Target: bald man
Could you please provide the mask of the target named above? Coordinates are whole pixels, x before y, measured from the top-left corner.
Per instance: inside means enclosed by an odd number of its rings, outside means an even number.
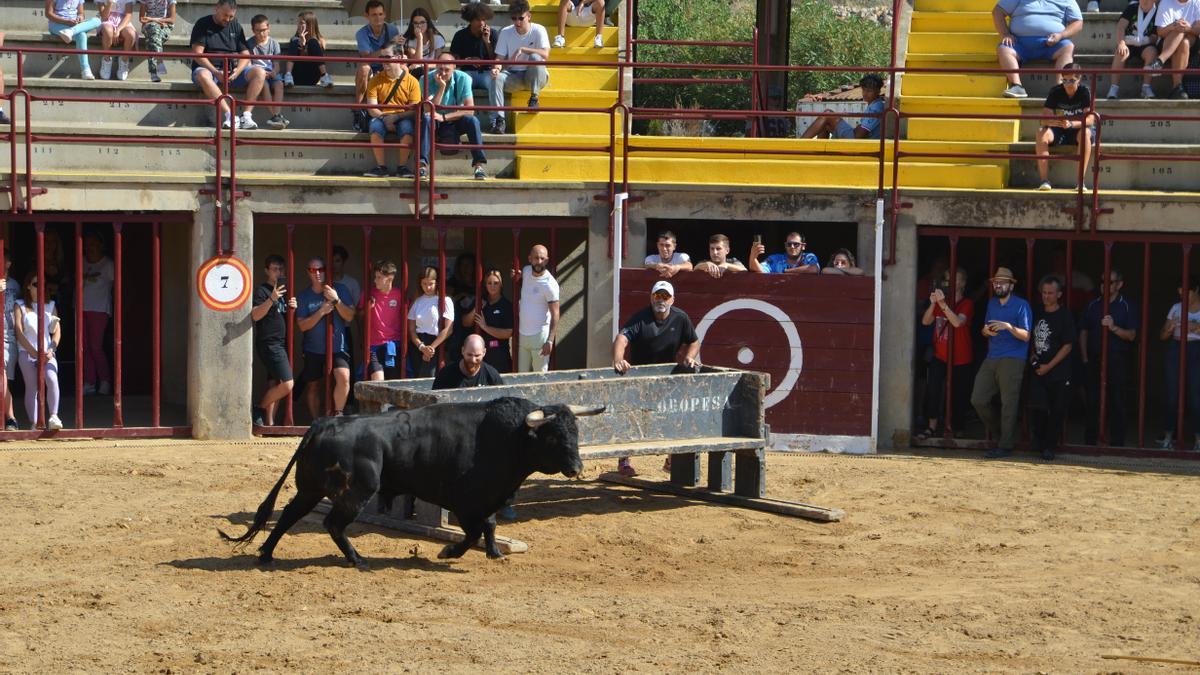
[[[517,372],[548,372],[550,355],[554,347],[556,331],[560,313],[559,305],[560,291],[559,285],[547,268],[549,255],[546,247],[539,244],[532,247],[529,254],[529,264],[522,269],[522,283],[519,302],[518,351]]]
[[[505,384],[497,369],[484,362],[486,351],[484,340],[477,333],[467,336],[461,351],[462,359],[446,365],[437,373],[432,386],[433,390],[444,389],[463,388]]]

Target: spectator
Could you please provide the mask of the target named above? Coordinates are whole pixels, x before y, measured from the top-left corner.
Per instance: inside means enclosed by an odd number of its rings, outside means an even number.
[[[1029,391],[1029,403],[1031,414],[1031,431],[1030,438],[1032,449],[1048,461],[1054,459],[1059,440],[1068,402],[1072,364],[1069,357],[1076,339],[1075,323],[1070,310],[1061,304],[1064,285],[1060,279],[1050,275],[1041,281],[1039,288],[1043,308],[1034,312],[1030,363],[1032,375]]]
[[[15,374],[19,358],[15,327],[15,307],[20,298],[21,284],[11,276],[12,259],[10,250],[5,246],[4,250],[5,266],[5,274],[0,279],[0,290],[4,295],[4,361],[6,381],[4,407],[6,416],[4,426],[4,431],[17,431],[19,428],[16,422],[13,403],[12,388],[15,382]]]
[[[857,126],[852,126],[841,117],[831,116],[821,117],[815,120],[802,134],[802,138],[868,139],[879,139],[881,135],[882,118],[886,105],[885,100],[882,96],[883,79],[875,74],[867,74],[862,77],[859,83],[866,106],[864,113]],[[827,114],[833,111],[826,109]]]
[[[4,78],[2,69],[0,69],[0,125],[7,125],[11,124],[11,120],[4,111],[3,106],[3,99],[5,91]],[[5,35],[3,31],[0,31],[0,47],[3,47],[4,39]]]
[[[743,272],[747,271],[746,267],[736,258],[728,255],[730,251],[730,242],[727,236],[720,234],[714,234],[708,240],[709,258],[693,267],[695,271],[705,272],[716,278],[720,278],[725,272]]]
[[[765,248],[760,239],[756,240],[752,246],[750,257],[750,271],[765,273],[797,273],[818,274],[820,270],[819,262],[815,254],[805,251],[806,241],[804,235],[794,231],[785,236],[785,253],[772,254],[761,264],[757,258],[765,253]]]
[[[1079,338],[1081,360],[1086,370],[1088,402],[1084,441],[1088,445],[1095,445],[1098,441],[1102,354],[1107,354],[1106,415],[1111,433],[1108,439],[1111,445],[1120,446],[1125,444],[1126,405],[1125,399],[1133,342],[1137,337],[1138,311],[1122,296],[1123,276],[1119,270],[1112,269],[1108,286],[1100,292],[1108,295],[1108,312],[1104,314],[1104,297],[1093,299],[1085,308]],[[1103,351],[1104,331],[1111,333],[1107,339],[1107,351]]]
[[[423,7],[417,7],[411,12],[409,25],[404,34],[406,54],[410,61],[433,61],[446,49],[446,41],[436,27],[428,10]],[[411,66],[411,74],[420,80],[428,69],[425,63]]]
[[[374,286],[364,298],[364,304],[360,309],[366,312],[369,322],[369,335],[370,349],[367,371],[369,380],[399,379],[402,371],[399,357],[405,332],[404,298],[402,292],[393,285],[398,266],[390,260],[379,260],[373,266]]]
[[[1167,450],[1173,447],[1177,431],[1182,448],[1183,430],[1176,427],[1179,404],[1179,392],[1181,331],[1186,320],[1185,363],[1185,392],[1187,404],[1185,411],[1185,425],[1190,419],[1195,437],[1192,449],[1200,452],[1200,432],[1196,428],[1200,421],[1200,348],[1200,344],[1194,347],[1191,343],[1200,340],[1200,278],[1193,275],[1189,279],[1187,317],[1183,319],[1180,302],[1176,302],[1168,311],[1167,318],[1160,332],[1160,339],[1169,341],[1164,363],[1165,369],[1166,404],[1164,408],[1164,436],[1159,445]]]
[[[464,317],[475,308],[477,258],[473,253],[464,252],[455,257],[453,273],[447,281],[447,292],[454,304],[456,317]],[[450,337],[445,344],[447,354],[458,354],[467,335],[473,331],[473,324],[462,321],[455,321]]]
[[[437,365],[435,358],[437,348],[449,338],[454,318],[453,300],[448,296],[442,298],[443,308],[440,321],[438,315],[439,295],[437,286],[438,270],[431,266],[425,266],[420,279],[421,294],[412,304],[407,315],[408,339],[414,348],[408,351],[409,367],[415,377],[430,377],[434,375]]]
[[[365,9],[367,23],[356,32],[356,45],[359,57],[389,59],[393,58],[392,46],[404,46],[405,40],[396,27],[387,21],[386,11],[382,0],[368,0]],[[383,69],[382,63],[358,63],[355,80],[355,103],[363,103],[368,94],[370,80]],[[355,111],[355,129],[360,132],[368,132],[369,120],[359,111]]]
[[[547,248],[539,244],[532,247],[528,256],[529,264],[522,269],[522,284],[520,290],[518,352],[517,372],[548,372],[549,359],[554,346],[557,327],[560,316],[560,286],[547,268],[548,256]]]
[[[1015,278],[1007,267],[998,267],[991,281],[993,296],[988,302],[982,334],[988,341],[988,354],[977,372],[970,400],[985,428],[993,439],[998,438],[998,446],[984,456],[990,459],[1005,457],[1011,454],[1016,442],[1019,401],[1031,326],[1031,310],[1027,301],[1013,294]],[[998,421],[992,402],[998,393],[1001,399],[1001,415]]]
[[[656,246],[658,250],[658,255],[648,255],[644,262],[645,268],[657,271],[663,278],[669,278],[680,272],[693,270],[693,265],[688,254],[676,250],[677,240],[675,234],[668,229],[658,233]]]
[[[544,62],[549,56],[550,43],[544,27],[531,21],[531,14],[527,0],[514,0],[509,6],[510,15],[513,25],[501,29],[495,48],[496,59],[536,63]],[[492,80],[489,84],[489,105],[499,107],[505,106],[504,93],[527,89],[531,91],[527,106],[536,109],[539,104],[539,93],[548,84],[548,71],[545,65],[527,65],[505,66],[495,65],[491,67]],[[503,111],[493,111],[489,133],[505,133],[505,116]]]
[[[326,284],[328,271],[323,258],[314,257],[309,260],[307,270],[311,285],[298,293],[296,314],[298,326],[303,333],[304,366],[300,378],[299,387],[303,394],[310,416],[315,420],[319,415],[319,399],[327,374],[325,367],[327,346],[332,348],[333,402],[333,415],[341,415],[349,394],[351,360],[345,326],[355,317],[355,308],[341,299],[349,294],[348,288],[339,283]],[[327,317],[332,314],[332,342],[327,345]]]
[[[273,129],[285,129],[290,123],[281,113],[280,107],[269,105],[273,102],[278,103],[283,102],[284,90],[284,79],[281,73],[282,60],[255,59],[251,61],[251,66],[260,68],[264,71],[265,85],[262,90],[262,99],[268,102],[268,108],[272,115],[267,121],[267,125]],[[270,36],[270,26],[268,17],[259,13],[251,19],[253,40],[247,43],[251,53],[260,56],[281,56],[280,44]]]
[[[133,12],[133,3],[129,0],[100,0],[99,6],[101,46],[103,50],[111,50],[116,43],[123,50],[132,52],[136,49],[137,33],[131,23]],[[129,72],[130,57],[121,56],[118,61],[117,80],[123,81],[127,79]],[[104,56],[102,62],[99,79],[106,80],[111,79],[113,60],[111,56]]]
[[[1169,63],[1171,69],[1187,69],[1196,41],[1197,22],[1200,22],[1200,4],[1195,0],[1160,0],[1155,20],[1156,31],[1161,43],[1158,57],[1146,66],[1149,70],[1159,70]],[[1176,73],[1171,75],[1173,86],[1169,99],[1188,99],[1189,97],[1183,87],[1183,73]]]
[[[1070,63],[1064,67],[1061,83],[1052,87],[1044,103],[1045,124],[1040,127],[1036,142],[1037,168],[1041,182],[1038,189],[1044,191],[1051,190],[1052,186],[1048,180],[1048,153],[1050,147],[1077,144],[1083,168],[1083,191],[1088,189],[1086,177],[1090,161],[1091,147],[1095,141],[1095,116],[1087,112],[1091,105],[1091,93],[1088,87],[1080,82],[1081,76],[1078,64]]]
[[[314,12],[307,10],[299,13],[296,30],[286,49],[286,53],[293,56],[324,57],[326,49],[326,42],[320,31],[319,22]],[[285,64],[283,80],[284,86],[289,88],[298,84],[302,86],[319,86],[330,89],[334,84],[324,62],[314,61],[290,61]]]
[[[914,437],[915,441],[922,442],[941,433],[939,423],[945,415],[947,364],[953,364],[953,392],[952,399],[954,419],[958,420],[961,428],[964,417],[964,404],[968,398],[970,371],[973,360],[973,346],[970,332],[974,316],[974,303],[965,293],[968,273],[959,267],[955,273],[954,306],[952,310],[945,291],[949,286],[949,271],[945,273],[939,284],[929,293],[929,304],[921,319],[922,326],[933,326],[933,357],[929,362],[923,412],[928,426]],[[951,327],[953,330],[953,360],[949,359]]]
[[[1115,69],[1124,68],[1129,59],[1138,59],[1144,65],[1150,65],[1157,59],[1159,43],[1155,21],[1157,10],[1157,0],[1138,0],[1127,5],[1117,23],[1116,30],[1118,37],[1114,50],[1111,68]],[[1141,87],[1141,98],[1147,99],[1155,98],[1151,85],[1152,74],[1145,73]],[[1111,77],[1112,81],[1107,96],[1107,100],[1119,100],[1119,73],[1113,73]]]
[[[1022,84],[1018,70],[1022,62],[1033,60],[1052,61],[1059,70],[1073,61],[1074,45],[1070,38],[1083,28],[1082,15],[1075,0],[999,0],[992,11],[994,26],[1001,39],[997,49],[997,58],[1001,69],[1013,71],[1006,74],[1008,85],[1002,94],[1009,98],[1027,98],[1027,93]],[[1055,82],[1061,82],[1060,76]]]
[[[674,287],[669,281],[659,280],[651,288],[651,305],[640,310],[629,319],[615,338],[613,348],[613,369],[619,374],[626,374],[631,366],[664,363],[677,363],[682,367],[694,370],[700,365],[698,358],[700,342],[693,325],[687,314],[674,306]],[[631,477],[637,475],[627,456],[618,461],[618,472],[622,475]],[[628,348],[629,352],[628,361],[625,354]]]
[[[471,77],[456,69],[455,56],[451,53],[442,53],[435,71],[423,79],[425,97],[432,100],[436,108],[433,117],[437,125],[437,142],[442,145],[458,145],[465,134],[468,145],[478,146],[483,144],[481,125],[473,110],[474,104]],[[488,176],[483,166],[488,162],[482,148],[472,148],[472,177],[477,180],[485,180]],[[458,149],[451,149],[455,154]]]
[[[486,362],[484,340],[479,335],[470,335],[464,342],[461,350],[462,358],[448,364],[439,370],[432,386],[433,390],[443,389],[464,388],[504,384],[503,378],[497,370]]]
[[[560,0],[558,33],[552,45],[556,48],[566,47],[565,29],[567,25],[574,27],[582,27],[595,26],[595,36],[593,42],[594,47],[598,49],[604,47],[602,31],[604,27],[604,0]]]
[[[163,52],[166,41],[170,38],[176,18],[176,0],[139,0],[139,20],[148,51],[159,53]],[[168,72],[165,60],[158,58],[148,58],[147,65],[151,81],[159,82]]]
[[[354,276],[346,274],[346,264],[349,259],[349,254],[346,248],[339,244],[333,244],[331,252],[331,264],[330,277],[333,282],[345,286],[349,294],[343,300],[353,306],[358,306],[361,295],[361,286],[359,282]]]
[[[834,252],[830,259],[828,266],[821,270],[821,274],[829,274],[851,276],[863,276],[864,270],[856,266],[856,260],[852,252],[845,248],[841,248]]]
[[[63,425],[57,414],[60,397],[57,363],[55,353],[61,339],[61,328],[54,301],[50,301],[39,311],[37,302],[38,280],[34,271],[26,275],[24,300],[17,300],[14,310],[14,321],[19,352],[18,361],[20,365],[25,387],[25,407],[33,429],[37,428],[39,407],[37,375],[39,360],[44,359],[43,373],[45,383],[47,411],[46,429],[53,431],[62,429]],[[43,326],[44,343],[37,347],[40,322]]]
[[[82,392],[88,394],[110,395],[112,391],[112,375],[104,340],[113,308],[112,299],[115,270],[113,260],[105,255],[101,236],[93,231],[84,236],[83,247],[84,252],[83,271],[83,322],[84,326],[83,381]]]
[[[486,349],[485,361],[502,373],[512,371],[512,359],[510,341],[513,331],[513,307],[511,302],[503,296],[503,278],[499,269],[491,268],[483,275],[484,299],[477,312],[474,308],[464,315],[462,322],[464,326],[477,328],[484,340]]]
[[[236,0],[218,0],[213,14],[198,19],[193,26],[190,42],[191,48],[196,55],[192,63],[192,82],[198,86],[207,97],[216,99],[222,95],[222,84],[226,79],[225,70],[228,66],[226,59],[210,59],[206,54],[250,54],[243,30],[236,18]],[[252,102],[259,98],[266,81],[265,72],[260,68],[252,66],[249,59],[238,59],[228,73],[228,84],[229,90],[245,87],[247,100]],[[252,118],[253,104],[247,104],[237,122],[239,129],[256,129],[257,125]],[[222,128],[231,128],[231,113],[227,103],[223,99],[219,104],[223,117]]]
[[[490,66],[470,63],[479,60],[489,60],[495,58],[495,48],[499,33],[492,30],[489,23],[494,17],[493,9],[480,2],[470,2],[463,5],[460,18],[468,24],[456,32],[451,41],[450,51],[459,61],[459,69],[471,78],[473,89],[489,89],[492,78]]]
[[[48,31],[69,45],[74,42],[75,48],[81,52],[78,57],[82,80],[95,80],[86,52],[88,33],[99,28],[102,22],[98,16],[85,20],[84,0],[46,0],[44,12],[48,21]]]
[[[407,71],[406,57],[398,47],[384,47],[381,51],[387,59],[383,70],[372,77],[369,83],[365,102],[373,107],[366,109],[370,119],[370,139],[377,166],[363,175],[370,177],[387,177],[389,173],[385,164],[386,159],[384,141],[387,134],[392,133],[399,137],[398,162],[395,176],[412,180],[414,174],[407,164],[411,153],[415,119],[417,114],[416,106],[421,101],[420,84]],[[418,170],[423,178],[426,173],[425,156],[422,152]]]
[[[275,412],[278,402],[292,392],[294,383],[290,357],[287,351],[286,340],[287,313],[289,309],[295,310],[298,306],[296,296],[288,297],[284,274],[286,262],[279,254],[270,254],[265,258],[264,267],[266,281],[255,288],[251,316],[255,329],[254,337],[256,352],[266,371],[267,377],[266,388],[257,405],[252,411],[252,424],[259,426],[270,426],[275,424]]]

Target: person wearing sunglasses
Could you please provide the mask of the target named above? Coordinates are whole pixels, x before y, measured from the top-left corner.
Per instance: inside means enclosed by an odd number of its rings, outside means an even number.
[[[1088,190],[1086,178],[1090,160],[1091,148],[1095,140],[1095,116],[1086,112],[1091,104],[1091,93],[1088,87],[1080,82],[1081,74],[1078,64],[1070,63],[1063,68],[1062,83],[1051,88],[1044,103],[1044,114],[1046,118],[1036,137],[1037,168],[1040,180],[1039,190],[1046,191],[1053,189],[1048,177],[1049,167],[1048,154],[1050,146],[1077,145],[1080,153],[1084,179],[1082,189]]]
[[[495,48],[495,59],[533,62],[533,65],[492,66],[491,71],[492,80],[489,84],[489,106],[505,106],[504,93],[526,89],[531,90],[527,106],[536,109],[539,104],[539,93],[548,84],[548,71],[545,65],[536,65],[549,59],[550,42],[546,28],[531,21],[530,7],[527,0],[514,0],[509,7],[512,24],[501,30]],[[506,125],[503,110],[492,113],[489,133],[505,133]]]
[[[765,253],[765,247],[760,240],[756,240],[752,245],[749,261],[750,271],[762,273],[795,273],[816,274],[820,273],[820,265],[816,255],[805,250],[806,241],[803,235],[798,232],[790,232],[785,239],[785,252],[769,255],[765,261],[760,262],[758,257]]]
[[[349,393],[351,360],[346,332],[347,324],[355,319],[355,307],[342,299],[349,297],[349,291],[341,282],[328,283],[328,270],[322,257],[312,257],[306,268],[311,285],[298,293],[296,313],[298,326],[303,333],[304,363],[298,385],[313,419],[319,417],[319,397],[324,387],[311,385],[323,383],[328,374],[325,369],[327,346],[333,351],[333,415],[341,415]],[[333,322],[332,341],[327,345],[327,320],[331,314]]]

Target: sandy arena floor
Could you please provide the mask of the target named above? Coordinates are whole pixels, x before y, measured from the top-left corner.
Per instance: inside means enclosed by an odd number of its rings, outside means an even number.
[[[218,539],[216,527],[239,533],[290,457],[294,440],[219,445],[183,441],[63,442],[0,446],[0,495],[5,523],[0,550],[0,672],[227,672],[255,670],[315,672],[634,671],[867,671],[1176,672],[1180,666],[1102,659],[1102,654],[1200,660],[1200,466],[987,463],[969,458],[770,456],[770,496],[844,508],[848,519],[830,526],[597,483],[535,479],[520,493],[521,520],[499,530],[530,543],[531,552],[493,563],[477,550],[449,565],[434,558],[441,544],[355,524],[355,545],[374,565],[370,573],[348,568],[313,515],[280,543],[277,567],[265,571]],[[642,473],[661,477],[655,457],[637,463]]]

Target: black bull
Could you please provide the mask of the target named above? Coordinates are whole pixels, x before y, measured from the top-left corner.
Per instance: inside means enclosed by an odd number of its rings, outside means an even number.
[[[333,503],[323,525],[351,564],[362,567],[366,564],[345,535],[345,530],[377,492],[379,504],[386,509],[397,494],[408,494],[452,511],[466,535],[461,543],[444,546],[438,558],[460,557],[483,535],[489,558],[503,557],[496,545],[494,514],[532,472],[575,476],[582,472],[576,416],[599,414],[604,408],[556,405],[540,407],[525,399],[506,397],[487,402],[447,403],[374,415],[324,418],[313,423],[280,478],[259,507],[247,532],[239,538],[219,532],[226,540],[247,544],[266,526],[280,490],[295,463],[297,493],[287,505],[260,550],[259,563],[270,563],[280,538],[326,496]]]

